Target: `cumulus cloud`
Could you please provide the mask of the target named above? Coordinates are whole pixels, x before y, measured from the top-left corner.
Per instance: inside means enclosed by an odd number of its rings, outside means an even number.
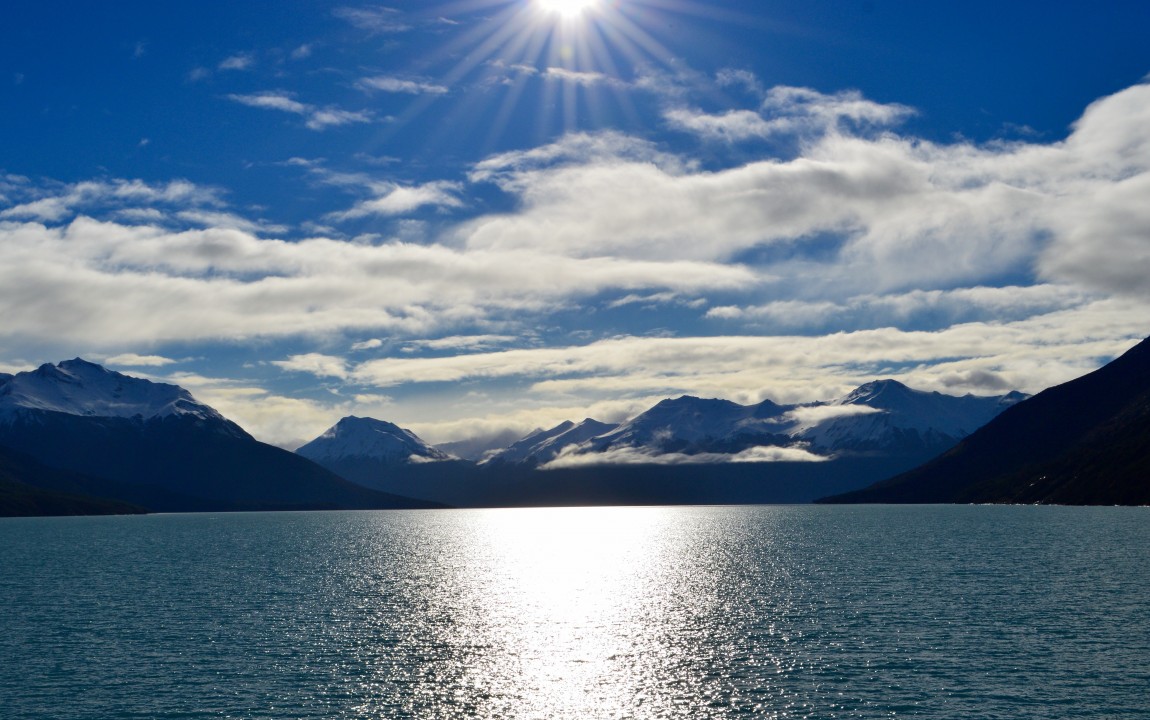
[[[757,281],[745,268],[702,263],[629,261],[609,258],[573,259],[539,253],[474,251],[399,242],[368,244],[321,238],[288,241],[265,239],[240,229],[219,228],[172,230],[148,224],[128,225],[81,216],[61,226],[0,221],[0,240],[5,248],[6,262],[0,265],[0,309],[7,318],[3,334],[70,338],[74,342],[156,342],[194,339],[292,336],[334,332],[386,331],[417,335],[502,316],[540,311],[609,289],[699,292],[708,289],[732,289]]]
[[[252,94],[230,94],[226,97],[233,101],[251,107],[292,113],[303,117],[307,128],[318,131],[326,128],[358,123],[373,122],[373,115],[367,111],[350,111],[332,107],[319,107],[297,101],[290,94],[281,92],[261,92]]]
[[[820,292],[863,294],[915,289],[932,290],[1038,272],[1048,280],[1065,280],[1099,291],[1145,295],[1147,213],[1137,199],[1145,195],[1150,154],[1150,86],[1140,85],[1094,103],[1064,141],[1052,143],[938,144],[885,132],[874,136],[850,131],[857,125],[892,123],[907,113],[903,107],[872,103],[853,93],[824,95],[797,88],[776,88],[767,93],[766,108],[788,108],[802,127],[825,125],[792,160],[760,160],[724,169],[699,171],[688,162],[657,161],[658,149],[619,135],[573,137],[543,148],[493,157],[475,166],[472,181],[493,180],[519,200],[516,212],[481,217],[461,226],[457,234],[468,247],[478,249],[545,248],[552,253],[583,257],[680,258],[727,263],[764,255],[780,277],[812,277]],[[737,135],[736,125],[779,120],[731,114],[711,119]],[[836,238],[837,245],[827,250],[826,238]]]
[[[933,143],[890,130],[907,112],[851,93],[821,94],[794,88],[765,89],[749,123],[803,118],[819,131],[804,138],[796,156],[703,168],[690,156],[620,133],[573,134],[541,147],[495,155],[475,164],[467,180],[506,195],[501,212],[483,212],[466,183],[443,180],[400,186],[366,176],[342,179],[374,195],[338,217],[399,216],[421,208],[443,207],[472,215],[406,242],[391,238],[267,237],[286,229],[242,217],[214,190],[183,181],[162,184],[108,178],[66,185],[6,176],[0,183],[0,310],[5,341],[66,342],[115,354],[163,343],[306,336],[393,337],[396,353],[422,339],[516,335],[524,327],[545,327],[556,310],[589,304],[606,313],[636,302],[704,301],[693,311],[716,337],[620,337],[564,346],[523,347],[533,341],[410,348],[448,357],[381,357],[357,364],[338,358],[287,358],[288,368],[371,388],[496,378],[539,398],[630,401],[668,391],[749,401],[766,392],[782,402],[826,399],[881,373],[924,389],[982,392],[1012,387],[1033,391],[1084,373],[1146,335],[1150,269],[1150,86],[1138,85],[1091,104],[1064,139],[1057,142]],[[285,92],[228,96],[235,102],[299,116],[317,124],[342,122]],[[727,80],[751,89],[748,77]],[[765,326],[763,336],[738,335]]]

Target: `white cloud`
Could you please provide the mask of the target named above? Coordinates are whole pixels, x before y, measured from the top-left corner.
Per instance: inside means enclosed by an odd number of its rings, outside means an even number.
[[[687,454],[679,453],[658,453],[642,448],[627,447],[613,448],[603,452],[585,452],[580,446],[567,447],[555,458],[538,468],[542,470],[611,465],[684,465],[740,463],[793,462],[821,462],[830,459],[797,447],[757,446],[734,454],[710,453]]]
[[[733,110],[719,115],[711,114],[685,108],[674,108],[666,111],[664,116],[671,126],[709,138],[734,142],[752,138],[764,138],[785,129],[777,122],[770,122],[753,110]]]
[[[175,231],[149,225],[128,225],[80,217],[61,227],[0,221],[0,241],[6,250],[6,262],[0,265],[0,311],[7,319],[0,335],[55,338],[87,343],[152,343],[174,340],[292,336],[336,332],[394,332],[406,335],[431,333],[482,320],[542,311],[610,289],[700,291],[744,286],[757,280],[743,268],[700,263],[631,261],[608,258],[576,259],[530,252],[469,251],[438,246],[395,242],[364,244],[321,238],[292,241],[262,239],[241,229],[212,228]]]
[[[765,96],[765,91],[756,75],[752,72],[745,70],[728,68],[719,71],[716,75],[716,81],[720,87],[740,86],[754,95],[761,97]]]
[[[708,138],[734,142],[755,138],[766,138],[783,134],[799,134],[805,137],[816,137],[826,133],[867,128],[885,128],[898,123],[915,113],[910,107],[897,104],[882,104],[868,100],[856,91],[845,91],[828,95],[808,88],[777,86],[764,93],[753,75],[744,71],[727,71],[717,76],[721,85],[742,85],[765,97],[758,110],[733,110],[718,114],[711,114],[684,106],[671,106],[663,114],[672,127]]]
[[[233,70],[249,70],[255,63],[255,57],[250,53],[241,53],[227,57],[218,64],[217,68],[222,71]]]
[[[119,212],[160,212],[151,206],[173,206],[185,208],[219,207],[222,203],[217,190],[182,180],[153,184],[137,180],[114,179],[86,181],[70,184],[58,184],[40,187],[23,184],[10,186],[10,194],[24,197],[10,207],[0,211],[0,219],[32,220],[52,223],[66,220],[79,211],[94,209]]]
[[[557,167],[596,164],[613,165],[622,161],[649,164],[675,172],[682,172],[686,166],[681,158],[661,151],[651,142],[614,132],[592,133],[575,133],[566,135],[557,142],[523,151],[512,151],[491,156],[476,164],[469,178],[473,182],[497,182],[508,191],[522,192],[528,182],[539,173],[545,173]]]
[[[480,335],[452,336],[430,339],[408,341],[404,343],[404,351],[427,350],[437,351],[452,350],[472,350],[485,349],[493,346],[513,344],[522,338],[516,336],[487,334],[489,335]]]
[[[777,88],[768,93],[768,104],[800,109],[804,128],[820,118],[836,127],[810,139],[794,160],[763,160],[703,173],[684,162],[652,162],[659,150],[622,136],[576,136],[550,146],[493,157],[475,166],[472,181],[495,180],[521,203],[515,212],[478,218],[460,228],[458,237],[472,249],[534,248],[577,257],[677,258],[725,262],[764,248],[783,247],[791,261],[775,261],[778,276],[810,276],[817,285],[807,291],[854,295],[915,289],[934,290],[1039,270],[1046,278],[1075,282],[1100,291],[1146,294],[1146,213],[1137,200],[1145,194],[1150,163],[1150,86],[1140,85],[1092,104],[1064,142],[1048,144],[1018,143],[978,146],[964,142],[942,145],[886,133],[871,137],[850,133],[851,123],[887,123],[906,115],[903,107],[871,103],[850,92],[827,96],[796,88]],[[832,235],[840,246],[820,255],[806,249]]]
[[[393,93],[401,93],[418,95],[423,94],[441,95],[450,91],[446,86],[420,81],[390,76],[373,76],[363,78],[357,82],[357,86],[366,90],[374,90]]]
[[[543,74],[544,78],[587,87],[599,85],[606,85],[614,87],[627,87],[626,83],[599,72],[575,71],[559,67],[548,67]]]
[[[880,409],[865,405],[818,405],[796,408],[786,413],[783,418],[783,422],[788,424],[795,423],[789,430],[792,434],[804,431],[817,426],[829,420],[835,420],[841,418],[886,412]]]
[[[411,29],[410,25],[402,19],[402,13],[397,9],[384,6],[375,6],[353,7],[345,6],[334,9],[332,13],[335,17],[345,21],[354,26],[375,34],[386,34],[406,32]]]
[[[802,402],[835,397],[876,376],[898,377],[914,387],[943,390],[942,374],[979,370],[1001,374],[1012,387],[1033,392],[1070,379],[1090,369],[1090,359],[1118,354],[1144,333],[1146,305],[1100,301],[1082,308],[1056,312],[1010,323],[969,323],[931,332],[887,328],[817,336],[749,336],[662,338],[621,337],[580,346],[515,349],[430,358],[380,358],[359,364],[351,370],[351,378],[360,383],[385,387],[422,383],[516,378],[531,381],[532,394],[599,397],[679,391],[706,397],[724,397],[746,402],[761,400],[764,393],[778,402]],[[945,385],[950,391],[963,389],[953,382]]]
[[[379,348],[383,346],[383,340],[376,338],[375,338],[355,343],[351,346],[351,351],[361,351]]]
[[[156,355],[143,355],[132,353],[125,353],[105,358],[103,361],[111,365],[118,365],[136,367],[160,367],[177,363],[180,361],[165,357]]]
[[[373,122],[373,115],[368,111],[350,111],[329,107],[323,108],[297,101],[290,94],[281,92],[262,92],[251,94],[230,94],[226,96],[232,101],[255,108],[286,112],[302,116],[307,128],[319,131],[327,128],[357,123]]]
[[[706,318],[718,320],[737,320],[753,327],[765,324],[777,328],[813,328],[832,324],[838,327],[880,327],[927,323],[945,325],[987,319],[1010,320],[1082,305],[1092,299],[1092,295],[1075,286],[1060,284],[1035,284],[1037,285],[996,287],[980,286],[947,290],[914,290],[902,293],[857,295],[838,301],[781,300],[755,306],[718,306],[707,311]]]
[[[1032,391],[1078,376],[1145,335],[1150,309],[1150,86],[1139,85],[1091,104],[1064,141],[940,144],[883,131],[906,113],[850,94],[824,95],[788,88],[766,92],[761,121],[802,115],[823,133],[805,137],[795,156],[703,170],[691,158],[619,133],[570,135],[546,146],[492,156],[473,167],[471,182],[492,182],[507,195],[503,212],[473,215],[436,236],[437,223],[413,228],[410,243],[383,236],[350,242],[324,237],[269,239],[284,228],[241,217],[222,201],[220,191],[180,181],[165,184],[103,179],[64,185],[5,178],[0,183],[0,316],[0,336],[10,348],[59,343],[115,354],[168,342],[314,336],[327,339],[389,337],[389,346],[456,354],[452,357],[383,357],[357,364],[335,357],[284,360],[298,370],[378,387],[495,379],[532,398],[532,417],[546,418],[553,410],[681,392],[749,401],[768,393],[778,401],[826,399],[880,374],[923,388],[959,392],[1015,387]],[[601,313],[641,300],[677,304],[677,297],[712,303],[703,327],[730,333],[719,337],[642,338],[625,336],[567,347],[533,347],[543,339],[435,346],[419,342],[497,336],[558,324],[551,313],[590,304]],[[341,179],[376,196],[344,213],[393,217],[428,206],[478,213],[465,184],[441,181],[401,187],[362,175]],[[318,109],[282,92],[230,96],[234,101],[322,122]],[[442,421],[501,423],[512,411],[481,408]],[[762,337],[735,334],[766,326]]]
[[[407,186],[397,185],[383,186],[383,193],[378,197],[359,202],[349,210],[330,214],[327,218],[338,221],[343,221],[375,215],[384,216],[391,216],[407,214],[426,206],[433,206],[443,208],[459,208],[464,206],[458,195],[461,187],[458,183],[442,181],[416,186]]]
[[[322,378],[329,377],[344,379],[348,376],[346,361],[338,357],[317,353],[295,354],[286,360],[278,361],[272,361],[271,364],[290,372],[299,372],[308,373]]]

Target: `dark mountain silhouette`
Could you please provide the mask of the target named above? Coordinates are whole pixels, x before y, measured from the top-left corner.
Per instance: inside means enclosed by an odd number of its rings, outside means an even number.
[[[94,480],[81,475],[51,468],[40,463],[29,457],[5,448],[0,448],[0,516],[90,515],[113,514],[136,514],[144,512],[143,508],[123,502],[92,497],[83,492],[84,488],[93,486]]]
[[[822,499],[824,503],[942,503],[969,502],[1083,504],[1150,504],[1150,338],[1103,367],[1080,378],[1052,388],[1010,408],[945,453],[922,466],[862,490]]]
[[[18,481],[44,490],[109,499],[159,511],[415,508],[434,505],[365,488],[349,482],[299,455],[257,441],[236,425],[177,386],[156,383],[111,372],[97,365],[77,359],[0,379],[0,445],[65,475],[28,471]]]

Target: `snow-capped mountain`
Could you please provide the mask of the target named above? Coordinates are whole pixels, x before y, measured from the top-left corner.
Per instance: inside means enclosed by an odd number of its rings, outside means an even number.
[[[182,387],[126,376],[79,358],[0,378],[0,445],[61,473],[41,472],[30,482],[48,490],[123,501],[150,509],[167,511],[332,508],[372,508],[427,506],[410,500],[367,490],[348,482],[302,457],[260,442],[206,404],[198,402]],[[61,476],[74,478],[62,487]]]
[[[643,448],[653,453],[678,452],[686,453],[727,451],[732,442],[740,443],[745,447],[760,444],[782,434],[778,419],[786,409],[768,400],[756,405],[747,406],[720,399],[704,399],[690,396],[664,400],[632,419],[620,425],[613,431],[593,439],[587,447],[596,453],[623,447]]]
[[[541,430],[531,434],[506,448],[485,458],[480,464],[495,466],[499,464],[516,464],[534,466],[544,464],[552,460],[567,448],[579,445],[595,438],[611,432],[618,425],[599,422],[593,419],[588,418],[577,424],[571,421],[566,421],[548,430]]]
[[[988,422],[1008,407],[1027,398],[1025,394],[1013,392],[1000,396],[983,397],[970,395],[958,396],[915,390],[895,380],[886,379],[867,383],[841,398],[826,404],[809,405],[792,410],[789,417],[803,420],[789,430],[792,436],[810,442],[813,447],[834,451],[908,451],[942,449],[953,445]]]
[[[377,460],[389,463],[404,462],[425,462],[451,460],[452,456],[426,443],[409,430],[401,428],[392,423],[375,419],[350,416],[342,419],[317,438],[297,449],[297,454],[322,464],[326,461],[360,458]]]
[[[597,434],[586,432],[576,441],[571,434],[575,425],[567,423],[529,437],[493,457],[506,463],[545,464],[560,454],[585,456],[620,457],[620,451],[631,451],[628,456],[657,458],[669,454],[688,456],[707,455],[717,461],[757,448],[801,448],[815,458],[839,457],[845,454],[918,455],[942,452],[1026,396],[1016,392],[996,397],[956,396],[914,390],[892,379],[866,383],[845,396],[832,401],[783,406],[767,400],[755,405],[741,405],[730,401],[687,396],[664,400],[627,422]],[[536,453],[536,445],[554,448],[549,457]]]
[[[210,407],[195,400],[187,390],[177,386],[127,376],[82,359],[78,358],[54,364],[45,364],[33,371],[0,377],[0,422],[11,419],[25,409],[89,417],[134,418],[144,420],[180,416],[232,425],[223,416]]]

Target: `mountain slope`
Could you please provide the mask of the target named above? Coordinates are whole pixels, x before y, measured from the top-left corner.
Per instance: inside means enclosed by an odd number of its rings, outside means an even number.
[[[599,422],[593,419],[587,418],[577,424],[571,421],[566,421],[548,430],[536,432],[512,444],[503,450],[488,457],[481,464],[494,466],[504,464],[517,464],[532,467],[544,464],[552,460],[566,449],[586,442],[615,430],[618,425]]]
[[[23,481],[43,489],[80,493],[141,505],[149,509],[168,511],[420,507],[426,504],[361,488],[293,453],[258,442],[236,425],[179,387],[132,378],[77,359],[0,380],[0,445],[20,452],[49,467],[85,476],[83,483],[69,488],[53,487],[57,480],[42,474]]]
[[[1046,390],[1004,412],[950,451],[920,467],[860,491],[827,498],[825,502],[999,502],[1102,504],[1150,504],[1150,340],[1144,340],[1119,358],[1086,376]]]
[[[0,448],[0,517],[26,516],[127,514],[137,514],[145,511],[141,507],[117,501],[92,497],[79,490],[93,481],[89,478],[47,467],[31,458],[6,448]],[[48,489],[52,487],[65,489]]]

